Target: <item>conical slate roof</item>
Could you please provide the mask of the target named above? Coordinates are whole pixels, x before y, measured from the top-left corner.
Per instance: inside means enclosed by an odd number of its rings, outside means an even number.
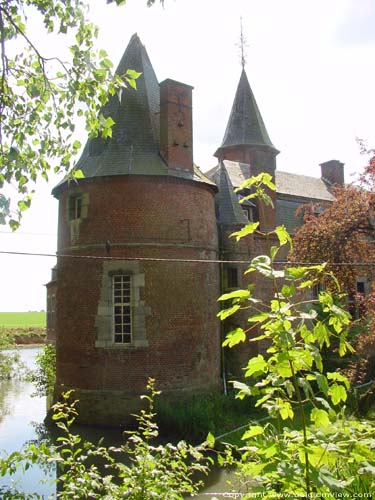
[[[226,147],[242,145],[267,147],[277,151],[270,139],[265,126],[247,77],[245,70],[243,68],[237,89],[230,116],[221,146],[218,151]]]
[[[189,179],[207,184],[216,187],[194,164],[193,173],[169,168],[160,155],[160,91],[159,84],[147,53],[137,34],[134,34],[131,39],[115,73],[122,75],[130,68],[143,74],[137,79],[137,90],[126,88],[118,95],[112,96],[102,111],[105,117],[110,116],[114,119],[115,124],[112,129],[112,137],[108,139],[96,138],[88,140],[80,158],[75,166],[75,170],[82,170],[85,180],[93,177],[127,175],[165,175]],[[52,191],[53,195],[57,196],[61,187],[68,181],[66,177]]]
[[[111,116],[116,122],[112,130],[112,138],[105,140],[101,138],[89,139],[79,160],[76,165],[76,169],[81,169],[85,177],[131,174],[145,174],[162,175],[167,173],[168,169],[159,154],[159,119],[160,103],[159,84],[146,51],[136,33],[131,39],[116,71],[118,75],[123,75],[127,69],[133,69],[143,74],[137,79],[137,90],[130,88],[124,88],[120,94],[111,97],[103,112],[104,116]]]

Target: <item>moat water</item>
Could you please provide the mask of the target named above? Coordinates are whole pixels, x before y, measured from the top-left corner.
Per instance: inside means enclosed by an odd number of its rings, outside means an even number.
[[[50,433],[43,422],[46,414],[46,398],[33,396],[35,389],[33,384],[16,377],[9,380],[0,380],[0,454],[9,454],[15,451],[20,451],[26,444],[34,442],[37,446],[42,440],[51,439]],[[45,500],[55,498],[56,488],[54,481],[57,473],[53,465],[48,469],[34,466],[25,472],[21,470],[11,476],[0,477],[0,485],[13,485],[21,491],[28,493],[38,493]],[[233,479],[233,475],[224,471],[217,470],[210,473],[206,486],[197,497],[193,497],[199,500],[210,499],[216,492],[218,497],[237,498],[229,495],[230,489],[227,484],[228,479]],[[103,436],[107,445],[119,445],[122,441],[122,434],[119,430],[84,427],[78,427],[74,430],[84,437],[95,443]],[[34,347],[30,348],[21,348],[19,352],[23,363],[30,369],[35,368],[35,358],[40,348]]]

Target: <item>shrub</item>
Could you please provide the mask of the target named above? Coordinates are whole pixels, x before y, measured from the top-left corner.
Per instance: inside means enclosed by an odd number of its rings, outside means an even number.
[[[264,240],[270,253],[253,258],[246,273],[257,273],[272,284],[273,296],[268,304],[258,297],[256,285],[222,295],[219,300],[232,303],[218,314],[222,321],[242,309],[246,309],[249,315],[247,329],[237,328],[228,334],[224,344],[231,347],[247,340],[247,334],[257,326],[257,336],[250,341],[268,343],[264,353],[251,358],[245,368],[245,376],[249,383],[235,382],[239,399],[254,395],[258,400],[256,406],[266,409],[272,421],[262,424],[250,425],[242,438],[244,442],[241,459],[237,463],[239,470],[252,493],[260,493],[264,499],[287,496],[309,497],[318,494],[355,493],[359,481],[371,492],[375,488],[374,467],[375,425],[370,422],[362,422],[346,417],[345,406],[350,386],[348,378],[339,371],[327,371],[323,366],[322,348],[328,348],[335,340],[340,357],[353,350],[347,339],[352,316],[340,306],[341,291],[335,277],[330,272],[331,290],[320,292],[317,299],[310,299],[303,293],[319,282],[327,280],[325,265],[286,266],[281,270],[276,257],[284,245],[292,245],[291,238],[283,226],[267,233],[258,231],[259,223],[252,223],[232,235],[240,239],[256,232]],[[264,188],[274,189],[270,175],[262,174],[245,182],[241,188],[252,186],[262,201],[270,202],[269,196],[264,196]],[[316,308],[317,303],[323,315],[319,315]],[[338,294],[338,300],[332,293]]]
[[[35,384],[36,391],[34,395],[41,396],[47,396],[53,393],[56,377],[56,350],[54,344],[46,344],[36,358],[36,364],[37,368],[34,370],[29,372],[28,377],[29,381]]]

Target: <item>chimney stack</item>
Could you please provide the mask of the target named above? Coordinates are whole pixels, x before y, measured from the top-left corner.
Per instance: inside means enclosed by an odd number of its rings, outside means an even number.
[[[339,185],[343,186],[345,182],[344,179],[344,164],[337,160],[331,160],[320,164],[321,170],[321,178],[325,181],[332,185]]]
[[[192,119],[192,93],[193,87],[170,79],[168,79],[160,83],[160,152],[168,167],[193,173],[193,142]]]

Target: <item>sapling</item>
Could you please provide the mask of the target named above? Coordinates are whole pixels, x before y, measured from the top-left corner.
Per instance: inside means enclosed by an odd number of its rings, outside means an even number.
[[[252,259],[245,275],[256,273],[272,283],[273,294],[268,303],[258,297],[256,285],[222,295],[218,300],[230,305],[218,313],[222,320],[245,308],[248,313],[248,327],[237,327],[227,335],[223,345],[231,347],[243,342],[260,342],[263,347],[257,355],[250,358],[244,369],[244,380],[232,382],[240,398],[251,396],[257,399],[256,406],[265,409],[270,417],[268,421],[249,426],[242,438],[244,442],[238,466],[243,477],[248,478],[251,491],[249,498],[258,492],[264,498],[283,498],[287,495],[305,498],[318,494],[333,495],[356,492],[358,480],[368,489],[375,488],[375,428],[373,423],[350,419],[344,410],[350,387],[349,380],[341,372],[325,372],[321,349],[329,346],[335,337],[340,357],[353,350],[347,338],[351,317],[344,307],[345,296],[333,274],[328,274],[332,289],[320,291],[314,298],[314,287],[328,278],[324,263],[317,265],[294,266],[279,262],[278,257],[287,245],[292,246],[292,238],[282,225],[269,232],[259,231],[259,223],[252,223],[231,235],[238,240],[256,234],[264,240],[267,253]],[[260,203],[273,203],[266,190],[275,189],[270,174],[261,174],[245,182],[239,189],[252,188],[253,192],[243,199],[258,197]]]

